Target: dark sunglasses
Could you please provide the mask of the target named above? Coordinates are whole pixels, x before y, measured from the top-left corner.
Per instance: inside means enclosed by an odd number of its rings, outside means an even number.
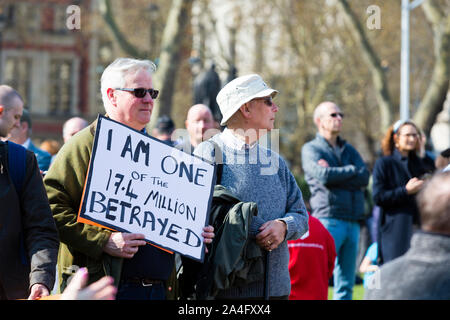
[[[273,102],[271,97],[266,97],[262,98],[257,98],[253,100],[263,100],[264,104],[265,104],[270,107],[273,106]]]
[[[329,115],[334,118],[335,118],[339,115],[342,119],[344,118],[344,114],[342,113],[333,113]]]
[[[154,89],[136,88],[115,88],[115,90],[118,90],[132,92],[136,98],[144,98],[147,92],[149,93],[152,99],[156,99],[158,97],[159,91]]]

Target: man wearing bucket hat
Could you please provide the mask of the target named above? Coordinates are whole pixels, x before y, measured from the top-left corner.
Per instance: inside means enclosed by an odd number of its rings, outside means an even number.
[[[267,85],[259,75],[251,74],[234,79],[222,88],[216,98],[223,117],[221,123],[225,128],[223,132],[202,143],[195,149],[194,154],[210,161],[221,159],[223,164],[222,169],[221,184],[243,202],[256,202],[259,215],[252,217],[249,232],[250,241],[255,241],[262,249],[270,252],[268,279],[269,295],[271,299],[287,299],[290,292],[290,280],[288,267],[289,257],[287,241],[300,238],[308,229],[308,218],[300,189],[282,157],[273,151],[262,146],[257,142],[261,137],[274,128],[274,121],[278,107],[272,100],[278,92]],[[243,299],[263,297],[265,281],[261,279],[238,287],[232,287],[218,292],[216,299]],[[221,152],[221,157],[216,157],[216,152]]]

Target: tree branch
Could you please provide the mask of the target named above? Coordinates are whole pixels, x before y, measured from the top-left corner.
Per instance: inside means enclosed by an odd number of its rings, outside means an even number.
[[[136,47],[129,43],[123,34],[120,30],[115,20],[110,0],[100,0],[100,11],[103,18],[106,23],[110,28],[114,36],[118,42],[121,48],[129,55],[136,58],[146,58],[147,54],[138,50]]]
[[[381,130],[384,131],[391,125],[392,121],[393,108],[388,89],[388,83],[384,72],[381,66],[380,60],[370,43],[364,30],[363,27],[354,13],[351,9],[350,6],[346,0],[338,0],[339,6],[347,19],[351,34],[360,46],[364,57],[371,73],[374,86],[376,90],[376,97],[379,105],[381,118]]]

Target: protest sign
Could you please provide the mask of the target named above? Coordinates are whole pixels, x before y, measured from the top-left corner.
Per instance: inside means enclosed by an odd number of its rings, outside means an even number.
[[[104,227],[121,232],[143,233],[147,241],[164,249],[177,252],[196,260],[203,261],[204,253],[202,229],[207,224],[215,179],[215,169],[214,165],[165,144],[158,140],[115,121],[99,115],[88,174],[77,221]]]

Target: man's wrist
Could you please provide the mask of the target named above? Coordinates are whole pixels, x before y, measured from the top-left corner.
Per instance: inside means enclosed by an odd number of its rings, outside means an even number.
[[[276,221],[281,222],[284,226],[285,233],[284,234],[284,238],[286,238],[288,230],[288,226],[286,222],[287,221],[285,221],[281,219],[276,219]]]

